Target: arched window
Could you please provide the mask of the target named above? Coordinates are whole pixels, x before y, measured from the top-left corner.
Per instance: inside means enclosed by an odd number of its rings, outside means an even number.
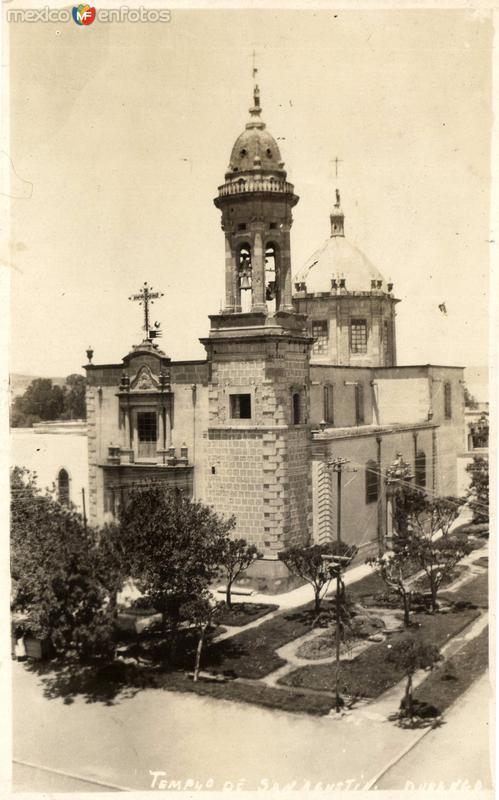
[[[239,247],[237,255],[237,267],[239,286],[240,300],[242,311],[246,312],[250,311],[252,303],[251,295],[252,283],[252,262],[251,249],[249,244],[245,243]]]
[[[417,486],[424,487],[426,486],[426,454],[422,451],[418,451],[416,455],[415,462],[415,482]]]
[[[274,311],[276,310],[277,285],[277,247],[272,243],[267,243],[265,250],[265,287],[266,299],[269,310]]]
[[[325,384],[323,388],[323,421],[330,423],[334,423],[334,403],[333,386],[329,384]]]
[[[364,406],[364,389],[363,384],[357,383],[355,386],[355,410],[356,426],[363,425],[365,421]]]
[[[379,490],[379,483],[377,465],[375,461],[371,460],[367,462],[365,470],[366,488],[366,503],[376,502],[378,500]]]
[[[62,505],[68,506],[70,501],[69,490],[69,476],[67,471],[63,468],[61,468],[58,474],[57,481],[57,494],[59,503]]]
[[[297,425],[301,423],[301,400],[299,392],[294,392],[292,397],[293,413],[293,424]]]

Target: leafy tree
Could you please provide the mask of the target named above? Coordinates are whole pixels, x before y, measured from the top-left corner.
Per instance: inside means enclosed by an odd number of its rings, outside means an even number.
[[[109,611],[115,620],[118,613],[118,594],[123,588],[125,582],[131,575],[131,562],[129,550],[129,544],[120,526],[113,523],[104,525],[98,532],[98,561],[96,567],[98,578],[106,588],[109,595]]]
[[[173,648],[180,618],[180,606],[193,599],[202,598],[209,585],[218,575],[227,538],[235,523],[233,518],[225,520],[208,507],[198,502],[192,502],[181,490],[157,486],[132,489],[128,502],[121,511],[120,520],[121,529],[127,543],[131,575],[141,590],[150,597],[154,605],[162,615],[162,629],[165,634],[169,628],[173,635]]]
[[[62,387],[53,384],[52,379],[36,378],[28,387],[23,395],[16,398],[13,405],[13,423],[25,421],[28,418],[34,418],[37,420],[54,420],[60,417],[64,408],[64,391]]]
[[[231,596],[231,590],[233,583],[241,573],[247,569],[253,562],[253,561],[261,556],[255,545],[248,544],[245,539],[227,539],[221,555],[221,561],[226,577],[226,602],[228,607],[232,609]]]
[[[488,459],[482,456],[474,456],[473,461],[466,467],[466,471],[471,474],[470,486],[468,492],[468,500],[469,506],[473,512],[473,522],[478,523],[484,523],[489,522],[489,468]]]
[[[387,470],[386,475],[388,494],[391,500],[394,535],[393,536],[393,548],[404,547],[405,541],[409,535],[409,519],[410,515],[418,512],[425,504],[425,491],[412,483],[413,475],[409,465],[403,459],[402,454],[398,453],[396,459]]]
[[[478,409],[478,403],[476,399],[473,394],[469,390],[465,384],[464,389],[464,395],[465,407],[471,409]]]
[[[47,378],[38,378],[32,381],[22,396],[16,397],[12,405],[11,420],[12,427],[30,427],[36,422],[60,419],[86,419],[85,394],[86,380],[84,376],[77,374],[67,376],[65,386],[54,385],[52,380]]]
[[[71,374],[66,377],[66,382],[64,398],[64,406],[62,418],[67,419],[86,419],[86,403],[85,399],[86,391],[86,380],[83,375],[75,374]]]
[[[406,635],[392,645],[387,656],[387,660],[403,671],[407,679],[404,698],[401,705],[402,710],[401,715],[410,718],[414,716],[412,687],[414,673],[419,669],[432,668],[441,657],[438,649],[435,645],[424,642],[419,636]]]
[[[16,466],[11,473],[11,537],[12,611],[26,614],[25,631],[37,637],[49,639],[57,653],[74,651],[82,658],[93,653],[108,653],[113,650],[112,622],[109,612],[109,594],[98,576],[99,555],[94,532],[84,526],[81,517],[73,510],[63,507],[48,494],[41,494],[33,474]]]
[[[439,529],[445,537],[448,535],[452,525],[459,515],[462,507],[465,503],[466,499],[453,496],[444,496],[446,497],[434,498],[433,503],[438,520]]]
[[[377,558],[368,559],[368,563],[373,567],[389,589],[395,592],[400,598],[403,604],[404,618],[404,626],[409,627],[411,623],[410,616],[412,597],[413,592],[411,582],[411,577],[408,573],[408,564],[409,548],[406,546],[395,551],[390,551]]]
[[[199,597],[189,601],[182,605],[180,609],[180,614],[182,618],[187,620],[196,628],[199,637],[196,652],[196,657],[193,678],[194,683],[198,680],[199,675],[202,651],[207,630],[216,621],[217,617],[225,603],[215,601],[211,593],[204,591]]]
[[[333,555],[341,556],[346,559],[345,566],[355,555],[357,548],[353,545],[349,545],[343,542],[338,543],[334,541],[326,544],[318,544],[307,547],[293,547],[279,552],[279,559],[283,561],[291,573],[301,578],[312,586],[314,593],[314,606],[316,614],[320,612],[321,601],[327,592],[330,582],[336,574],[334,567],[330,566],[324,556]]]
[[[427,535],[416,537],[412,540],[409,549],[412,557],[419,565],[427,577],[430,591],[431,611],[434,612],[438,610],[438,592],[442,583],[452,575],[456,566],[462,558],[470,552],[471,548],[465,535],[457,536],[442,536],[436,539]]]

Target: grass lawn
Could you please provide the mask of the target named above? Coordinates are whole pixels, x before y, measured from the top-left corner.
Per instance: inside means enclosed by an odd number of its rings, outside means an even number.
[[[226,607],[222,613],[217,619],[219,624],[229,626],[244,626],[253,621],[262,617],[278,608],[278,605],[273,604],[251,603],[234,603],[230,609]]]
[[[37,673],[46,697],[62,699],[65,704],[72,704],[77,697],[83,697],[87,703],[98,702],[110,706],[129,698],[146,689],[153,689],[195,693],[221,699],[251,703],[290,712],[320,715],[328,713],[334,702],[331,697],[302,693],[285,689],[268,687],[262,684],[233,681],[218,683],[201,679],[195,683],[184,671],[165,671],[158,665],[148,667],[130,662],[126,663],[117,660],[106,664],[83,665],[76,660],[62,659],[48,662],[27,662],[26,669]]]
[[[268,687],[263,684],[229,681],[225,683],[218,683],[201,679],[195,683],[184,673],[175,672],[157,676],[156,685],[160,688],[184,692],[192,692],[221,699],[251,703],[266,707],[290,712],[320,715],[327,714],[334,705],[334,699],[328,696],[297,692],[283,688]]]
[[[312,604],[282,613],[254,628],[212,645],[207,648],[204,659],[205,669],[230,673],[238,677],[257,679],[265,676],[287,663],[275,653],[278,648],[310,631],[315,616]]]
[[[436,707],[442,712],[446,709],[488,668],[488,628],[485,628],[477,637],[466,643],[464,647],[449,659],[430,673],[423,683],[418,686],[414,693],[416,699],[430,703]]]
[[[484,573],[469,580],[464,583],[453,592],[446,592],[442,593],[442,597],[452,602],[461,601],[467,601],[475,605],[480,608],[488,608],[488,573]]]
[[[316,616],[311,602],[295,609],[284,611],[255,628],[240,633],[231,638],[207,647],[204,663],[208,669],[231,673],[241,678],[256,679],[263,678],[286,663],[274,652],[284,645],[311,631]],[[348,597],[357,602],[361,596],[383,591],[386,587],[381,578],[374,574],[370,574],[346,589]],[[322,608],[327,609],[331,600],[323,600]]]
[[[404,673],[388,661],[387,657],[391,645],[406,633],[395,633],[384,642],[372,645],[350,662],[343,662],[340,667],[340,689],[345,695],[375,698],[402,679]],[[432,615],[422,614],[413,614],[413,620],[420,625],[419,631],[424,639],[440,647],[464,628],[481,613],[476,609],[465,609],[454,613]],[[321,691],[333,691],[335,683],[335,670],[333,664],[304,666],[283,677],[280,682],[284,685],[309,688]]]

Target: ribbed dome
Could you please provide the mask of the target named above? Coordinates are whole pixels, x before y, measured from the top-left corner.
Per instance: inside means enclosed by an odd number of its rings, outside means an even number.
[[[343,236],[337,236],[333,235],[314,253],[295,277],[296,282],[305,282],[307,293],[326,292],[331,292],[331,279],[341,277],[346,279],[345,291],[372,291],[371,280],[382,281],[381,286],[376,286],[377,290],[387,291],[387,285],[383,276],[379,271],[355,245],[351,243]]]
[[[279,149],[274,137],[265,129],[264,123],[260,122],[261,127],[253,127],[252,123],[248,123],[248,127],[236,140],[231,153],[229,170],[241,172],[258,168],[275,171],[282,170],[283,166]],[[257,158],[257,164],[254,163]]]

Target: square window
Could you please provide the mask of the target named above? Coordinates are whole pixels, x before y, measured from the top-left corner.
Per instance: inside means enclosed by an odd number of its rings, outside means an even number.
[[[157,417],[156,412],[137,412],[137,428],[139,441],[144,442],[155,442],[157,439]]]
[[[367,353],[367,323],[365,319],[352,319],[350,323],[350,348],[352,353],[362,354]]]
[[[325,354],[328,350],[328,343],[329,339],[328,332],[328,324],[327,320],[317,320],[312,322],[312,336],[315,340],[311,351],[316,354]]]
[[[232,419],[251,419],[251,394],[232,394],[230,397],[230,415]]]

